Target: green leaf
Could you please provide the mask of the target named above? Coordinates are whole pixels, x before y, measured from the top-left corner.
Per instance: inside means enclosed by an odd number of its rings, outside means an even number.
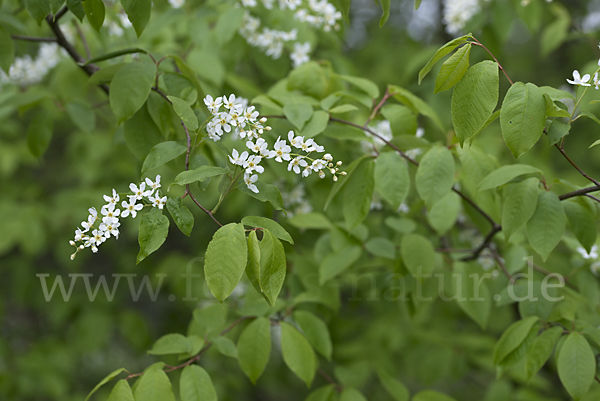
[[[384,369],[380,368],[377,372],[379,379],[384,387],[387,391],[390,396],[396,401],[409,401],[410,397],[410,394],[408,390],[403,384],[388,373]]]
[[[44,20],[47,15],[51,13],[50,3],[46,0],[25,0],[25,6],[28,12],[33,19],[41,26],[42,21]]]
[[[363,162],[367,160],[372,159],[370,155],[364,155],[357,159],[352,162],[345,170],[347,174],[346,176],[342,176],[338,181],[338,182],[333,185],[331,190],[325,202],[324,210],[326,210],[329,204],[338,193],[344,188],[346,183],[352,175],[357,167]]]
[[[374,167],[374,161],[369,159],[357,167],[352,175],[347,179],[344,191],[343,212],[344,217],[347,227],[351,230],[363,221],[369,213],[374,189],[374,179],[373,175]]]
[[[551,252],[561,240],[565,229],[566,221],[566,216],[561,202],[555,193],[548,191],[543,191],[538,195],[537,205],[534,213],[531,218],[527,223],[527,235],[529,242],[532,247],[542,258],[545,262]]]
[[[123,380],[119,380],[113,388],[109,396],[107,401],[134,401],[134,397],[131,388],[126,380],[122,379]],[[87,397],[86,400],[87,401]]]
[[[330,385],[323,386],[315,390],[308,395],[305,401],[332,401],[332,396],[335,392],[335,386],[332,384],[328,384]]]
[[[414,274],[428,274],[432,272],[435,266],[435,251],[429,240],[421,235],[417,234],[407,234],[403,236],[400,247],[400,251],[402,260],[408,271]]]
[[[580,115],[586,117],[590,119],[598,124],[600,124],[600,119],[599,119],[591,112],[587,110],[581,110]]]
[[[329,114],[322,110],[318,110],[313,112],[312,116],[308,122],[304,126],[301,133],[299,135],[303,136],[306,138],[311,138],[323,132],[327,127],[329,120]]]
[[[184,186],[196,182],[202,182],[211,177],[218,176],[226,174],[230,171],[228,168],[224,168],[213,166],[201,166],[193,170],[189,170],[178,174],[174,180],[174,184],[180,185]],[[184,146],[184,152],[186,149]]]
[[[289,103],[284,105],[283,112],[285,116],[292,124],[298,128],[298,130],[302,130],[306,122],[310,120],[312,116],[313,112],[312,107],[308,104],[304,103]]]
[[[559,326],[555,326],[541,333],[535,340],[529,349],[527,355],[527,362],[526,366],[527,372],[527,378],[530,379],[540,370],[549,358],[558,340],[561,336],[563,332],[563,328]]]
[[[461,201],[458,195],[453,192],[448,192],[442,199],[433,205],[427,213],[426,217],[428,222],[431,226],[438,234],[443,235],[454,226],[461,208]]]
[[[299,326],[312,346],[329,361],[331,360],[332,346],[331,338],[328,327],[324,321],[310,312],[302,311],[295,311],[293,314],[293,318]]]
[[[455,263],[453,268],[454,274],[458,276],[456,279],[457,291],[457,296],[456,301],[459,307],[484,330],[486,329],[491,310],[492,302],[492,297],[487,285],[481,275],[480,270],[469,264],[459,263]]]
[[[345,387],[347,388],[344,388],[340,395],[339,401],[367,401],[367,400],[361,392],[354,388],[350,387]]]
[[[141,174],[145,175],[148,171],[161,166],[186,152],[187,148],[173,141],[166,141],[158,144],[152,148],[150,152],[146,157],[142,166]]]
[[[559,101],[562,99],[570,99],[574,100],[575,98],[572,93],[571,93],[567,91],[557,89],[553,87],[547,86],[542,86],[538,88],[543,92],[543,93],[548,95],[552,101]]]
[[[288,323],[282,321],[281,326],[281,347],[283,359],[285,363],[302,381],[306,383],[307,387],[310,387],[317,368],[317,359],[309,342],[298,330]]]
[[[413,399],[412,397],[412,401],[456,401],[455,399],[445,394],[432,390],[424,390],[414,395]]]
[[[111,108],[115,114],[119,124],[127,120],[144,105],[154,83],[156,68],[154,64],[138,62],[134,62],[125,65],[116,72],[111,83],[109,98]]]
[[[189,237],[193,228],[194,223],[194,219],[193,215],[186,206],[183,205],[181,198],[177,197],[178,198],[169,198],[167,201],[167,208],[173,219],[178,227],[185,235]]]
[[[259,180],[255,184],[260,193],[255,193],[249,189],[247,187],[242,181],[238,187],[240,191],[250,196],[263,202],[270,202],[273,207],[277,210],[284,210],[283,200],[280,192],[278,188],[274,185],[265,183]]]
[[[542,32],[540,42],[540,52],[543,58],[545,57],[560,46],[567,38],[569,28],[571,23],[570,18],[566,11],[550,24],[546,25]]]
[[[69,117],[74,124],[83,132],[90,133],[94,131],[96,123],[96,117],[94,111],[90,107],[90,105],[86,102],[80,101],[71,101],[65,104],[65,109]]]
[[[104,4],[102,0],[83,0],[82,3],[84,10],[90,24],[95,30],[99,32],[103,24],[105,17],[105,8]]]
[[[542,172],[537,168],[529,165],[521,164],[516,164],[510,165],[503,166],[491,172],[480,181],[477,187],[478,191],[482,191],[498,187],[507,183],[513,179],[522,175],[539,173],[541,176]]]
[[[391,206],[393,210],[397,210],[406,197],[410,188],[410,178],[408,172],[408,168],[406,164],[396,152],[385,152],[380,154],[375,163],[374,176],[375,189]]]
[[[366,250],[373,255],[390,259],[395,260],[396,256],[395,247],[394,243],[388,239],[384,237],[374,237],[368,240],[364,245]]]
[[[420,71],[418,77],[418,83],[420,84],[424,77],[430,72],[432,68],[437,62],[450,53],[459,46],[464,43],[468,41],[468,39],[472,38],[472,34],[468,34],[452,40],[448,42],[438,49],[431,59],[427,63]],[[415,10],[419,6],[415,4]]]
[[[34,116],[27,129],[27,143],[30,151],[36,158],[40,158],[45,154],[52,139],[53,127],[53,122],[46,113],[41,113]]]
[[[263,238],[260,243],[260,271],[259,280],[261,289],[270,305],[273,306],[282,287],[286,274],[286,261],[285,252],[281,243],[270,231],[265,229],[263,232]]]
[[[171,102],[176,113],[188,129],[192,131],[196,131],[199,127],[197,118],[190,106],[183,100],[174,96],[166,96]]]
[[[458,83],[453,90],[451,106],[452,120],[457,138],[459,139],[461,146],[468,140],[477,134],[492,115],[498,101],[499,91],[499,87],[498,64],[492,61],[486,60],[472,66]]]
[[[571,332],[567,337],[560,350],[557,361],[557,365],[559,377],[565,388],[574,399],[578,400],[587,394],[589,388],[594,381],[596,370],[596,360],[593,351],[585,338],[580,334],[576,332]]]
[[[502,211],[502,225],[503,231],[507,240],[519,229],[528,222],[535,212],[538,198],[538,193],[539,179],[535,178],[529,178],[517,184],[512,185],[506,189],[507,194]]]
[[[322,285],[347,269],[360,258],[362,251],[360,247],[356,245],[350,245],[338,251],[331,253],[324,258],[319,267],[319,285]]]
[[[183,370],[180,379],[180,393],[181,401],[217,401],[217,395],[210,377],[208,373],[201,367],[197,365],[188,365]]]
[[[315,212],[308,212],[310,213],[297,214],[289,219],[289,223],[295,227],[301,229],[329,229],[332,225],[325,215]]]
[[[535,316],[531,316],[514,323],[506,329],[494,347],[493,357],[495,365],[498,365],[518,347],[525,340],[535,323],[538,323],[539,318]]]
[[[424,201],[427,207],[430,208],[450,191],[454,182],[454,178],[455,166],[453,157],[451,153],[447,148],[440,146],[433,146],[422,158],[415,177],[417,191],[419,195]]]
[[[346,81],[360,89],[364,92],[368,94],[372,98],[378,98],[380,94],[378,86],[373,82],[369,80],[364,78],[347,75],[338,75],[338,77]],[[389,8],[389,1],[388,6]]]
[[[597,234],[596,221],[594,217],[586,208],[575,202],[567,201],[562,203],[563,207],[572,230],[580,244],[589,252],[594,244],[596,243]]]
[[[10,67],[14,60],[15,51],[13,41],[9,33],[0,25],[0,68],[8,75]]]
[[[589,146],[588,149],[596,146],[599,144],[600,144],[600,140],[597,140]]]
[[[67,6],[70,12],[74,14],[79,20],[82,23],[85,16],[85,11],[82,4],[82,0],[67,0]]]
[[[383,13],[380,20],[379,25],[381,27],[385,24],[389,17],[390,13],[390,5],[391,1],[389,0],[381,0],[381,2]]]
[[[344,104],[331,108],[329,111],[330,114],[340,114],[358,110],[359,109],[355,106],[350,104]]]
[[[99,388],[113,379],[121,373],[127,370],[123,369],[125,368],[122,368],[115,370],[102,379],[87,396],[84,401],[88,401],[89,399]],[[122,380],[117,383],[117,384],[113,390],[113,393],[118,386],[123,386],[122,384],[118,384],[122,381],[127,382],[123,380]],[[116,392],[122,394],[123,390],[124,389],[120,389],[116,391]],[[129,388],[128,384],[126,388]],[[133,396],[131,398],[133,401]],[[115,399],[119,399],[121,398],[117,398]]]
[[[140,37],[142,33],[150,19],[152,6],[152,0],[121,0],[121,3],[127,16],[129,20],[132,24],[135,30],[138,37]]]
[[[565,136],[569,134],[569,129],[570,131],[571,126],[570,124],[566,124],[562,122],[555,118],[548,129],[548,134],[549,146],[552,146],[562,140]]]
[[[231,223],[222,227],[215,233],[206,250],[204,270],[207,283],[212,294],[221,302],[230,295],[238,283],[245,269],[247,260],[247,247],[244,229],[242,224]]]
[[[544,130],[546,111],[546,104],[541,90],[533,84],[529,83],[525,84],[520,81],[510,87],[503,101],[500,114],[500,121],[502,133],[505,142],[515,157],[518,157],[530,149],[538,141]]]
[[[159,144],[163,139],[161,132],[153,121],[147,107],[142,107],[128,120],[124,124],[124,133],[125,141],[130,150],[135,156],[141,160],[145,159],[155,145]]]
[[[389,104],[381,107],[381,113],[385,119],[387,119],[390,123],[391,130],[394,137],[398,137],[402,135],[405,135],[414,137],[417,129],[417,116],[412,110],[405,106],[394,104]]]
[[[251,231],[247,239],[248,243],[248,262],[245,270],[248,278],[250,282],[259,294],[261,294],[265,299],[265,301],[269,302],[262,290],[260,283],[260,259],[261,255],[260,248],[260,243],[257,237],[256,231]]]
[[[187,354],[191,353],[191,347],[190,343],[186,337],[180,334],[176,333],[171,333],[173,334],[168,334],[161,337],[155,342],[151,350],[148,351],[148,354],[155,355],[182,354]]]
[[[233,7],[220,14],[219,18],[215,27],[215,31],[217,42],[220,46],[222,46],[230,41],[233,37],[242,23],[244,14],[244,9],[240,7],[236,8]]]
[[[407,90],[403,88],[394,85],[390,85],[388,88],[389,93],[394,93],[394,98],[408,107],[415,112],[423,115],[431,119],[438,128],[443,132],[445,132],[444,126],[436,112],[424,101]]]
[[[136,400],[153,401],[175,401],[175,397],[172,391],[171,383],[167,375],[162,369],[156,368],[152,368],[144,372],[146,373],[136,382],[134,394]]]
[[[238,353],[237,348],[234,342],[228,338],[223,336],[219,336],[212,341],[213,345],[221,354],[237,359],[238,357]]]
[[[293,245],[294,241],[290,235],[280,224],[273,220],[264,217],[258,216],[246,216],[241,221],[243,225],[251,227],[255,227],[269,230],[274,236],[289,243]]]
[[[240,335],[237,346],[238,352],[238,361],[241,368],[254,385],[258,379],[261,376],[268,362],[271,348],[270,320],[264,317],[259,317],[249,324]]]
[[[158,249],[164,242],[168,234],[169,222],[168,218],[162,214],[162,211],[157,207],[153,207],[151,211],[143,215],[140,223],[138,241],[140,246],[140,250],[137,256],[136,263],[137,265],[149,255]]]
[[[469,58],[471,45],[470,43],[463,46],[444,62],[438,75],[436,78],[434,93],[438,93],[450,89],[460,81],[467,71],[469,67]]]

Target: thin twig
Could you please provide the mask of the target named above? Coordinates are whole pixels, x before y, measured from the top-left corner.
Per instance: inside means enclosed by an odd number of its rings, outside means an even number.
[[[477,248],[473,249],[471,255],[465,257],[460,260],[464,261],[469,261],[477,259],[483,250],[487,248],[490,244],[495,235],[502,230],[501,226],[498,224],[494,224],[491,230],[486,236],[483,241]]]
[[[574,197],[580,196],[584,196],[589,193],[594,192],[600,191],[600,186],[596,186],[592,187],[588,187],[573,191],[559,196],[560,201],[565,200]]]
[[[600,187],[600,182],[596,180],[587,174],[576,165],[569,157],[566,153],[563,148],[562,148],[557,144],[555,144],[555,146],[559,151],[575,169],[584,177],[595,184],[597,186],[595,187]]]
[[[11,35],[12,40],[17,40],[33,42],[41,42],[56,43],[57,39],[53,37],[34,37],[19,35]]]
[[[501,270],[508,279],[510,284],[514,284],[514,280],[510,273],[508,271],[502,259],[499,255],[497,251],[494,249],[490,248],[491,252],[491,253],[496,261],[500,267]]]
[[[476,41],[474,42],[470,42],[473,44],[481,47],[489,53],[493,58],[497,64],[499,68],[504,74],[507,79],[510,83],[512,85],[514,84],[510,77],[508,75],[505,70],[497,59],[491,51],[487,49],[484,45],[475,38],[472,38]]]
[[[318,374],[323,377],[326,381],[334,386],[337,392],[341,393],[343,390],[343,386],[338,383],[326,372],[321,368],[320,367],[317,371]]]
[[[78,35],[80,38],[83,44],[86,54],[88,60],[92,58],[91,52],[89,46],[82,30],[79,24],[75,24]]]
[[[377,115],[382,106],[384,105],[387,100],[396,94],[396,92],[389,93],[389,88],[387,88],[385,93],[384,95],[378,104],[374,107],[372,112],[367,120],[364,125],[366,128],[368,125]]]

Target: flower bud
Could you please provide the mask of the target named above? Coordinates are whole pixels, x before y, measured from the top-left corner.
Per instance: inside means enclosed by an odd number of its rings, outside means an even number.
[[[71,260],[74,260],[76,256],[76,253],[73,253],[70,257]]]
[[[340,175],[345,176],[347,175],[347,172],[346,171],[342,171],[341,173],[340,171]]]
[[[270,126],[266,126],[264,129],[264,130],[269,131],[272,129]]]
[[[342,165],[342,161],[338,161],[336,164],[336,166],[338,166]]]
[[[76,245],[74,241],[72,240],[70,240],[69,243],[71,246],[75,246]]]
[[[267,119],[266,117],[262,117],[259,121],[261,122],[259,123],[264,123],[268,120]]]
[[[338,177],[337,176],[333,176],[333,180],[335,183],[338,179]]]
[[[319,170],[319,174],[318,172],[320,178],[323,179],[325,176],[325,172],[324,174],[323,170]]]
[[[80,245],[79,248],[79,250],[83,250],[84,249],[84,245]]]

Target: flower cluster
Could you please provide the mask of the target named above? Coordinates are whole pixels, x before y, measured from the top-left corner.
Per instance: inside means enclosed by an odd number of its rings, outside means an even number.
[[[240,166],[244,169],[244,181],[249,189],[256,193],[260,192],[255,184],[259,176],[253,173],[263,173],[265,168],[259,164],[263,158],[272,159],[280,163],[284,161],[289,162],[287,169],[306,178],[313,172],[317,172],[320,178],[324,178],[325,174],[324,170],[329,170],[333,177],[333,181],[337,181],[338,175],[347,175],[344,171],[339,171],[342,162],[333,163],[333,157],[328,153],[324,155],[320,158],[314,159],[309,156],[313,152],[322,153],[325,151],[324,147],[319,145],[311,138],[304,140],[304,136],[295,136],[293,131],[289,131],[288,138],[290,145],[288,145],[286,140],[279,137],[275,143],[273,150],[270,150],[268,144],[263,138],[259,138],[254,142],[250,140],[245,143],[247,147],[254,155],[245,150],[240,154],[237,150],[233,149],[232,154],[229,158],[231,163],[235,165]],[[292,147],[306,153],[304,154],[296,153],[292,153]]]
[[[259,119],[259,113],[255,110],[254,106],[247,107],[247,100],[242,98],[237,98],[232,94],[228,97],[224,96],[214,99],[209,95],[204,98],[204,102],[213,117],[206,125],[206,130],[210,138],[215,142],[221,139],[222,134],[232,132],[238,135],[242,138],[255,139],[259,138],[264,131],[268,131],[272,128],[262,125],[268,120],[264,117]]]
[[[55,43],[42,43],[39,48],[37,56],[33,59],[29,54],[22,57],[15,58],[7,74],[0,70],[0,87],[4,84],[12,82],[21,86],[26,86],[40,82],[52,68],[56,66],[60,60],[62,53],[60,47]]]
[[[261,19],[254,17],[247,11],[244,15],[243,23],[239,30],[241,37],[242,35],[251,46],[260,48],[267,55],[274,59],[280,58],[282,54],[284,46],[284,42],[295,41],[297,38],[297,29],[293,29],[289,32],[276,30],[264,27],[259,31],[261,24]]]
[[[297,29],[286,32],[265,27],[261,27],[261,20],[246,10],[242,25],[239,30],[240,35],[252,46],[260,49],[274,59],[280,58],[283,52],[285,42],[294,42],[294,50],[290,55],[294,68],[310,60],[309,55],[312,46],[307,42],[303,43],[297,42]],[[294,19],[307,24],[314,28],[321,29],[328,31],[340,29],[339,21],[343,18],[341,12],[336,9],[334,5],[325,0],[279,0],[277,4],[281,10],[290,10],[294,12]],[[240,5],[248,9],[258,6],[258,0],[241,0]],[[263,6],[267,9],[273,9],[276,0],[262,0]]]
[[[88,247],[96,254],[99,246],[112,236],[118,239],[120,223],[119,218],[125,218],[130,216],[134,219],[138,212],[145,206],[157,207],[162,210],[167,201],[167,197],[161,195],[159,188],[161,187],[159,174],[153,181],[148,178],[143,182],[138,185],[132,183],[128,186],[133,194],[127,196],[128,200],[122,200],[121,205],[122,209],[118,209],[121,200],[120,196],[114,188],[111,195],[103,195],[104,199],[107,203],[101,207],[100,216],[95,208],[90,208],[88,218],[81,223],[81,228],[76,228],[74,240],[70,240],[70,245],[74,246],[77,250],[71,256],[71,261],[75,258],[77,253]]]
[[[479,0],[444,0],[443,9],[443,21],[446,26],[446,31],[450,34],[455,35],[460,34],[468,21],[481,10]]]

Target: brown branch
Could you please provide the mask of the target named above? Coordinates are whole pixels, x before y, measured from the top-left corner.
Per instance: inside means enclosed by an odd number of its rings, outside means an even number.
[[[470,42],[473,44],[481,47],[489,53],[497,64],[499,68],[504,74],[507,79],[510,83],[511,85],[515,84],[513,82],[506,72],[506,71],[491,51],[489,50],[481,43],[475,38],[472,38],[476,41],[474,42]]]
[[[557,144],[555,144],[555,146],[559,151],[574,168],[584,177],[595,184],[597,186],[595,187],[600,187],[600,182],[596,180],[587,174],[576,165],[569,157],[566,153],[563,148],[562,148]]]
[[[166,365],[167,369],[163,369],[165,373],[171,372],[185,367],[199,360],[200,358],[213,344],[212,342],[209,342],[200,350],[198,354],[181,364],[176,366]],[[240,323],[245,320],[254,318],[254,316],[242,316],[225,329],[219,333],[219,336],[222,336],[228,333]],[[124,379],[126,380],[141,376],[145,374],[145,372],[139,372],[141,373],[130,374]]]
[[[389,93],[389,88],[387,88],[385,93],[384,95],[378,104],[374,107],[372,112],[367,120],[364,125],[364,127],[367,127],[370,122],[376,117],[378,113],[381,108],[389,98],[393,97],[396,93],[395,92]]]
[[[584,188],[567,193],[559,196],[560,201],[565,200],[574,197],[580,196],[584,196],[589,193],[594,192],[600,191],[600,186],[596,186],[594,187],[590,187]]]
[[[477,259],[483,250],[489,246],[492,240],[496,234],[502,230],[502,227],[498,224],[495,223],[492,228],[492,229],[486,236],[483,241],[477,248],[473,249],[471,255],[462,258],[461,261],[469,261]]]
[[[66,38],[63,33],[58,23],[59,18],[66,13],[67,8],[63,7],[55,16],[49,15],[46,17],[46,21],[56,37],[56,41],[69,55],[88,76],[91,76],[100,69],[94,64],[82,65],[86,62],[83,58]],[[103,83],[100,87],[108,96],[109,93],[109,87]]]
[[[57,39],[53,37],[34,37],[19,35],[11,35],[12,40],[17,40],[33,42],[41,42],[56,43]]]

